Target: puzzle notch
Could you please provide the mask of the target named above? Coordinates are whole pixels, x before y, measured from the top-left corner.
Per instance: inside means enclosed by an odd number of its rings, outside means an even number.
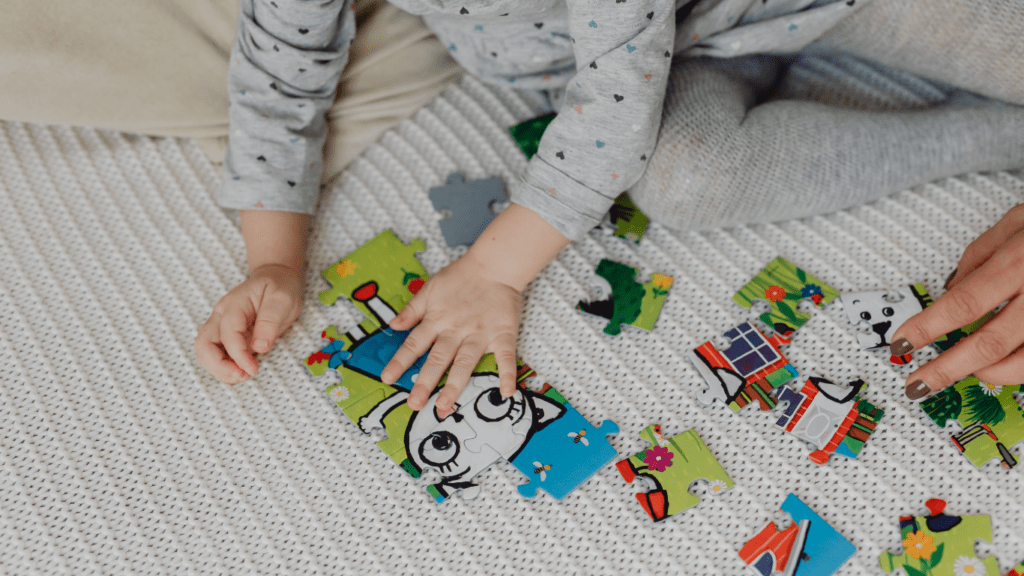
[[[827,464],[833,454],[839,454],[851,458],[857,458],[885,412],[861,398],[859,394],[867,385],[860,379],[853,381],[845,388],[826,379],[812,376],[807,379],[799,391],[788,387],[782,388],[778,396],[780,402],[788,402],[787,408],[774,426],[816,446],[809,456],[810,460],[820,465]]]
[[[828,576],[835,573],[856,551],[856,547],[804,503],[795,494],[789,494],[780,509],[791,516],[793,523],[781,532],[771,521],[742,547],[738,554],[754,575],[765,576],[781,573],[787,576]]]
[[[736,412],[751,402],[757,402],[762,411],[771,410],[777,404],[771,392],[799,375],[780,350],[780,346],[790,344],[790,339],[777,332],[770,338],[766,337],[752,323],[744,322],[726,332],[724,336],[730,340],[730,346],[724,350],[719,350],[712,341],[705,342],[686,355],[709,386],[698,395],[698,400],[704,404],[710,404],[716,399],[723,402]]]
[[[581,301],[576,305],[578,310],[610,320],[603,332],[612,336],[620,334],[622,325],[630,325],[647,331],[651,331],[660,313],[673,280],[671,276],[652,274],[650,282],[642,284],[634,280],[639,274],[639,269],[607,259],[602,259],[596,269],[596,274],[607,281],[611,288],[611,294],[604,299],[587,302]]]
[[[956,516],[944,514],[946,501],[932,498],[925,503],[931,513],[926,516],[900,516],[899,523],[904,553],[898,556],[887,551],[880,554],[879,563],[882,570],[887,574],[901,568],[910,576],[953,576],[957,574],[999,574],[998,562],[993,555],[982,560],[975,556],[975,544],[979,539],[990,543],[992,538],[991,521],[988,515]]]
[[[658,522],[698,504],[700,499],[689,492],[690,485],[697,480],[707,481],[710,495],[716,496],[733,487],[733,482],[704,443],[696,431],[692,429],[666,440],[662,435],[660,425],[652,425],[642,430],[640,438],[651,442],[651,447],[616,463],[617,469],[627,483],[632,483],[639,476],[655,484],[653,491],[636,493],[636,497],[645,511],[653,521]]]
[[[1008,469],[1017,466],[1018,460],[1009,449],[1024,440],[1024,413],[1013,397],[1014,393],[1021,392],[1022,385],[997,386],[981,382],[977,378],[970,376],[920,403],[921,407],[938,426],[945,427],[951,422],[956,422],[961,428],[960,432],[951,436],[952,444],[976,467],[980,467],[992,459],[999,459],[1002,467]]]
[[[788,336],[797,330],[810,319],[811,315],[797,311],[797,305],[801,300],[810,299],[816,306],[821,307],[838,297],[838,292],[828,285],[779,256],[769,264],[733,296],[732,300],[745,309],[750,309],[756,300],[765,300],[770,306],[769,312],[760,315],[759,319],[778,333]]]
[[[453,173],[448,175],[448,185],[435,187],[429,189],[429,196],[435,210],[448,212],[451,216],[439,220],[441,230],[448,246],[471,245],[495,217],[491,207],[495,203],[505,202],[507,198],[501,179],[497,177],[465,183],[463,174]]]

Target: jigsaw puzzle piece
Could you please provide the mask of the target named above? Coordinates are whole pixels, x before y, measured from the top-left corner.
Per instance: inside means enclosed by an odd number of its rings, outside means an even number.
[[[529,483],[518,486],[518,490],[523,497],[533,498],[539,487],[556,499],[560,500],[583,483],[615,457],[617,453],[605,436],[618,433],[619,429],[615,422],[606,419],[600,426],[591,425],[556,389],[545,383],[540,391],[525,390],[535,410],[540,409],[525,443],[516,454],[504,456],[529,479]]]
[[[770,311],[758,317],[776,332],[787,336],[798,329],[810,319],[810,315],[797,311],[797,305],[801,300],[808,299],[820,308],[833,300],[839,295],[833,288],[780,257],[771,262],[738,292],[733,297],[733,301],[746,309],[750,309],[755,301],[764,300],[770,305]]]
[[[541,139],[548,125],[553,121],[557,114],[551,113],[542,116],[527,120],[516,125],[510,127],[509,131],[512,137],[529,160],[537,153]]]
[[[650,218],[637,208],[627,193],[623,191],[615,200],[610,210],[610,220],[615,229],[614,236],[639,244],[650,222]]]
[[[893,297],[891,291],[883,290],[843,293],[839,298],[850,321],[856,324],[865,323],[871,327],[871,334],[857,333],[858,342],[863,350],[876,350],[890,347],[892,335],[902,324],[931,304],[932,300],[923,283],[912,285],[900,287],[896,293],[900,298]],[[892,356],[890,362],[901,365],[908,363],[911,359],[910,354],[902,357]]]
[[[421,239],[415,239],[406,246],[391,230],[386,230],[322,272],[322,276],[333,286],[319,295],[320,302],[328,306],[332,305],[342,296],[348,297],[360,312],[383,328],[413,298],[428,277],[415,255],[427,248]]]
[[[982,560],[975,556],[975,546],[977,539],[991,542],[992,534],[990,517],[986,515],[956,516],[945,514],[946,501],[932,498],[925,503],[931,514],[919,517],[908,516],[898,519],[905,553],[897,556],[888,551],[879,555],[880,566],[886,574],[901,568],[910,576],[959,576],[963,574],[999,574],[998,562],[993,555]]]
[[[858,395],[867,385],[861,380],[855,380],[847,387],[839,386],[826,379],[811,376],[799,391],[787,387],[780,389],[779,402],[788,402],[787,408],[775,426],[813,445],[816,449],[808,457],[818,465],[826,465],[833,453],[852,458],[857,457],[884,414],[883,410],[874,406]]]
[[[659,425],[652,425],[641,431],[641,438],[650,442],[651,447],[616,463],[618,469],[626,483],[632,483],[638,475],[653,482],[655,486],[654,491],[637,493],[636,498],[653,521],[658,522],[694,506],[699,503],[699,498],[689,493],[689,487],[694,481],[703,480],[708,482],[710,495],[716,496],[733,487],[733,482],[705,445],[695,430],[690,430],[668,439],[663,438]]]
[[[970,376],[919,404],[937,425],[944,427],[951,421],[957,422],[962,430],[951,437],[953,444],[975,467],[980,467],[992,459],[998,458],[1003,468],[1013,468],[1019,462],[1009,449],[1024,439],[1024,413],[1013,397],[1014,393],[1020,392],[1022,385],[997,386],[981,382],[977,378]]]
[[[604,329],[605,333],[613,336],[620,333],[622,324],[631,325],[648,331],[652,330],[664,303],[667,293],[673,282],[673,277],[652,273],[650,282],[641,284],[634,279],[639,273],[638,269],[603,258],[596,269],[596,274],[606,280],[611,288],[611,295],[602,300],[587,302],[580,301],[577,305],[578,310],[608,319],[609,323]]]
[[[1024,561],[1013,568],[1006,574],[1003,576],[1024,576]]]
[[[719,351],[712,341],[705,342],[686,355],[709,386],[698,395],[698,400],[707,405],[717,399],[727,404],[734,412],[751,402],[757,402],[763,411],[771,410],[776,404],[771,392],[799,375],[781,352],[780,346],[790,344],[789,338],[777,333],[767,339],[752,323],[744,322],[723,334],[731,341],[729,348]]]
[[[440,219],[440,226],[446,242],[450,246],[471,245],[495,217],[491,207],[493,203],[505,202],[507,198],[501,179],[497,177],[465,183],[462,174],[452,173],[447,178],[448,184],[444,186],[434,187],[429,190],[429,195],[435,210],[449,212],[451,217]]]
[[[833,574],[857,551],[853,545],[798,498],[793,494],[789,494],[780,509],[791,516],[793,523],[781,532],[770,522],[740,550],[739,555],[753,573],[759,576],[768,576],[781,573],[785,576],[828,576]]]

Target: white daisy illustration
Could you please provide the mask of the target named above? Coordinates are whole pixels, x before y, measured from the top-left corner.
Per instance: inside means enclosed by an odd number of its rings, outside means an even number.
[[[1002,391],[1002,386],[999,386],[982,382],[980,382],[979,385],[982,391],[986,394],[990,396],[998,396]]]
[[[713,480],[709,482],[709,491],[711,495],[716,496],[722,493],[727,490],[728,486],[724,481],[720,480]]]
[[[335,388],[331,391],[331,395],[332,399],[336,402],[340,402],[349,399],[349,391],[345,386],[340,386]]]
[[[986,572],[985,566],[978,558],[969,556],[959,556],[953,565],[953,571],[956,576],[985,576]]]

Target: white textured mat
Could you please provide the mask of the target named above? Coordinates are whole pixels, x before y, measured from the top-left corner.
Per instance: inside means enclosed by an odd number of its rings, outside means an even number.
[[[553,574],[740,574],[737,549],[769,520],[788,492],[796,493],[860,549],[839,574],[879,574],[877,554],[901,551],[897,516],[923,513],[926,498],[945,497],[951,513],[990,513],[995,543],[980,550],[997,553],[1004,571],[1024,557],[1024,465],[1007,472],[994,463],[975,470],[902,392],[903,376],[879,353],[861,352],[839,305],[817,312],[787,352],[797,369],[844,381],[860,376],[871,385],[865,397],[887,413],[858,460],[837,457],[825,468],[809,462],[807,446],[774,428],[771,414],[700,406],[692,399],[702,385],[684,352],[751,315],[730,301],[731,294],[776,255],[782,255],[842,291],[923,281],[935,295],[966,244],[1024,198],[1021,174],[970,175],[924,186],[857,209],[807,220],[680,235],[654,226],[638,247],[596,233],[565,250],[529,288],[520,354],[594,423],[613,418],[623,431],[610,439],[622,458],[646,446],[637,435],[649,423],[660,423],[667,435],[695,427],[736,483],[736,489],[655,526],[611,465],[559,503],[545,494],[526,501],[514,489],[524,478],[510,465],[497,465],[482,476],[483,495],[475,501],[438,504],[334,409],[322,390],[335,375],[313,380],[302,365],[328,324],[350,327],[359,319],[348,305],[324,308],[315,295],[326,286],[316,272],[388,227],[404,239],[425,238],[424,266],[433,273],[459,254],[445,247],[425,190],[458,168],[471,180],[496,174],[508,178],[525,163],[505,127],[534,115],[527,102],[467,79],[382,140],[351,166],[324,202],[312,241],[310,279],[302,322],[263,362],[258,379],[231,389],[198,368],[191,348],[194,334],[220,296],[245,277],[244,246],[238,229],[211,200],[219,178],[192,142],[132,137],[90,130],[0,123],[0,574]],[[575,312],[595,265],[604,256],[677,278],[653,334],[627,328],[615,338],[601,334],[604,321]]]

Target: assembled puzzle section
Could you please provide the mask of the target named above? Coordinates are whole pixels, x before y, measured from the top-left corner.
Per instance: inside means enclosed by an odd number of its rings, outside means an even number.
[[[495,203],[505,202],[507,198],[501,179],[497,177],[465,183],[463,174],[453,173],[447,176],[448,185],[430,188],[429,195],[435,210],[446,212],[450,215],[439,220],[442,233],[448,246],[471,245],[495,217],[492,207]]]
[[[779,402],[789,402],[785,411],[774,426],[812,444],[816,448],[809,456],[810,460],[820,465],[827,464],[832,454],[837,454],[851,458],[857,457],[884,414],[883,410],[874,406],[858,395],[867,385],[861,380],[856,380],[843,387],[823,378],[810,376],[799,391],[786,387],[782,388],[778,395]]]
[[[900,287],[895,294],[887,290],[868,291],[844,293],[839,296],[849,320],[856,324],[866,324],[871,328],[871,333],[858,333],[857,338],[862,350],[876,350],[890,347],[893,334],[905,322],[931,304],[932,300],[923,283]],[[901,357],[893,356],[889,360],[895,364],[906,364],[912,359],[910,354]]]
[[[759,319],[778,333],[787,336],[798,329],[810,319],[810,315],[797,311],[797,304],[801,301],[807,299],[820,307],[834,300],[839,295],[833,288],[780,257],[769,264],[733,296],[733,301],[746,309],[750,309],[755,301],[764,300],[770,305],[770,311],[760,315]]]
[[[794,523],[780,532],[771,521],[739,551],[739,556],[748,566],[750,572],[759,576],[772,576],[776,574],[787,576],[828,576],[834,574],[856,551],[856,547],[793,494],[789,494],[780,509],[789,514]]]
[[[757,402],[762,410],[771,410],[777,404],[771,392],[799,375],[780,350],[780,346],[789,344],[791,339],[778,333],[769,338],[765,337],[752,323],[745,322],[727,331],[724,335],[731,342],[728,348],[720,350],[709,340],[688,353],[688,357],[708,385],[697,397],[700,402],[707,405],[717,399],[725,403],[735,412],[752,402]]]
[[[595,273],[609,283],[612,293],[603,299],[588,302],[580,301],[577,305],[577,310],[608,319],[609,323],[604,329],[604,333],[615,336],[621,332],[621,325],[630,325],[647,331],[651,331],[660,313],[669,289],[673,282],[673,277],[652,273],[650,282],[642,284],[634,280],[639,274],[639,269],[617,262],[602,258]]]
[[[689,430],[666,440],[662,435],[659,425],[651,425],[642,431],[640,437],[650,442],[651,447],[617,463],[617,468],[625,481],[630,484],[639,476],[655,484],[653,491],[636,493],[636,498],[653,521],[658,522],[698,504],[699,498],[689,493],[689,486],[698,479],[708,482],[710,495],[716,496],[733,487],[734,483],[711,453],[695,430]]]
[[[354,305],[368,318],[374,318],[378,326],[383,326],[412,299],[427,278],[427,273],[414,254],[427,249],[422,239],[415,239],[406,246],[391,230],[385,230],[336,263],[322,271],[322,276],[332,285],[331,289],[319,293],[319,299],[325,305],[332,306],[340,296],[349,297]],[[371,309],[367,303],[382,301],[387,303],[388,309]],[[359,292],[359,288],[373,283],[378,287],[372,292]],[[380,300],[372,300],[375,295]]]
[[[909,576],[961,576],[966,574],[985,575],[999,575],[998,562],[993,555],[982,560],[975,556],[975,541],[982,540],[990,543],[992,538],[991,521],[988,515],[956,516],[944,514],[946,502],[938,498],[926,501],[930,514],[926,516],[900,516],[899,524],[904,553],[898,556],[886,551],[878,556],[881,569],[887,574],[901,568]]]
[[[1018,460],[1009,449],[1024,439],[1024,413],[1015,400],[1013,394],[1021,391],[1021,385],[998,386],[982,382],[971,376],[941,391],[934,396],[920,403],[923,410],[938,425],[944,427],[951,422],[955,422],[961,430],[951,436],[952,443],[975,467],[980,467],[990,460],[997,458],[1001,461],[1001,466],[1008,469],[1017,466]]]
[[[616,423],[606,419],[600,426],[593,426],[554,388],[545,383],[537,392],[526,387],[526,380],[536,375],[527,367],[519,375],[520,383],[514,395],[507,399],[501,398],[496,377],[493,381],[472,380],[456,402],[458,410],[442,422],[434,433],[454,427],[471,429],[456,435],[465,449],[473,452],[483,449],[493,450],[527,476],[529,482],[518,487],[521,496],[532,498],[540,488],[559,500],[583,483],[618,454],[605,437],[620,431]]]

